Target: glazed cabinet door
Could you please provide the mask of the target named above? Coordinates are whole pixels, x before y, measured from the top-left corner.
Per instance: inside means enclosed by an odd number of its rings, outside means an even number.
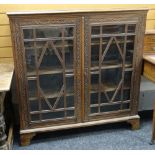
[[[133,101],[132,93],[133,89],[132,82],[134,74],[134,60],[135,48],[136,28],[137,26],[136,21],[125,21],[129,18],[125,18],[118,22],[116,17],[116,21],[112,21],[108,18],[100,16],[102,17],[90,18],[86,19],[86,24],[87,30],[85,27],[85,35],[89,35],[84,39],[86,40],[85,47],[86,45],[85,52],[85,106],[86,104],[85,113],[85,120],[98,119],[103,119],[110,118],[123,115],[129,115],[131,111],[132,99]],[[98,18],[101,20],[97,21],[97,19]]]
[[[52,18],[48,17],[46,20],[46,16],[44,19],[40,18],[34,22],[29,20],[20,22],[20,28],[23,48],[22,53],[24,70],[23,73],[25,77],[23,85],[26,96],[25,100],[28,102],[21,104],[27,108],[27,114],[25,122],[32,126],[44,124],[51,124],[55,125],[64,124],[75,123],[80,121],[80,111],[79,109],[81,105],[80,88],[80,72],[79,74],[81,68],[80,63],[80,43],[79,41],[80,29],[79,25],[80,21],[78,18],[68,18],[62,17]]]

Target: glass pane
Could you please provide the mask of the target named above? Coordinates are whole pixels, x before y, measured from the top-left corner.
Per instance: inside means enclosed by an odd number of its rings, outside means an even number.
[[[25,52],[26,66],[27,72],[35,72],[36,68],[35,59],[35,51],[32,49],[26,49]]]
[[[130,103],[123,103],[122,105],[122,109],[129,109],[130,107]]]
[[[37,95],[37,81],[35,80],[29,80],[28,83],[28,88],[29,96],[30,98],[38,96]]]
[[[66,97],[67,107],[74,107],[74,96],[68,96]]]
[[[120,110],[121,106],[121,104],[115,104],[113,105],[106,105],[101,107],[100,111],[103,112],[116,111]]]
[[[98,104],[98,93],[94,92],[95,93],[91,93],[90,105],[91,104]]]
[[[58,37],[62,37],[62,35],[61,28],[57,27],[53,27],[49,28],[37,28],[36,31],[36,38],[45,38]]]
[[[91,41],[91,66],[94,67],[99,65],[99,51],[100,47],[99,49],[100,45],[99,47],[100,39],[98,38],[92,38]]]
[[[106,25],[108,26],[103,26],[102,29],[102,33],[105,34],[114,34],[125,33],[125,25]]]
[[[123,95],[123,100],[126,101],[126,100],[130,100],[130,89],[128,90],[124,90]]]
[[[67,110],[67,117],[72,117],[76,114],[74,114],[74,110]]]
[[[73,55],[73,42],[71,41],[70,40],[69,44],[66,44],[70,47],[65,47],[65,65],[67,69],[73,69],[74,56]]]
[[[130,96],[131,78],[132,72],[125,71],[124,82],[124,88],[122,94],[122,85],[121,80],[122,82],[123,60],[125,56],[125,67],[127,68],[132,67],[133,57],[134,44],[135,36],[127,36],[127,42],[125,42],[126,37],[124,33],[135,33],[136,24],[129,24],[128,27],[127,32],[125,32],[125,24],[121,24],[119,25],[106,25],[102,26],[102,37],[100,33],[101,26],[91,26],[91,45],[90,50],[91,48],[90,59],[91,63],[90,76],[91,87],[89,88],[90,92],[90,113],[95,113],[104,112],[108,112],[117,111],[121,109],[129,109],[129,103],[123,103],[123,101],[130,100]],[[126,49],[126,56],[125,54]]]
[[[40,121],[40,119],[45,120],[56,119],[73,116],[75,115],[74,94],[74,54],[74,39],[71,37],[74,37],[74,26],[64,26],[60,25],[62,26],[40,27],[28,30],[23,30],[25,40],[26,39],[35,39],[32,34],[36,35],[36,39],[41,38],[37,40],[29,41],[26,40],[24,43],[25,47],[25,56],[28,79],[28,91],[30,107],[30,111],[40,111],[42,114],[31,115],[32,121]],[[72,38],[65,38],[70,37]]]
[[[91,107],[90,109],[90,113],[98,113],[98,107]]]
[[[51,70],[54,69],[61,69],[62,71],[62,67],[60,57],[62,58],[62,56],[61,49],[59,48],[57,48],[57,51],[55,51],[49,47],[50,48],[47,48],[45,53],[42,53],[45,51],[43,49],[40,54],[38,50],[38,55],[41,55],[39,56],[38,57],[38,61],[40,61],[41,59],[40,70],[47,69]],[[58,58],[57,54],[61,56]],[[43,59],[41,56],[43,54]]]
[[[135,31],[136,25],[135,24],[131,24],[129,25],[128,26],[128,33],[134,33]]]
[[[102,92],[101,95],[101,103],[108,103],[109,102],[107,98],[105,93]],[[107,94],[108,96],[108,93]]]
[[[127,39],[126,52],[125,62],[126,61],[125,63],[128,64],[132,64],[133,60],[134,46],[134,44],[135,36],[128,36]]]
[[[33,39],[33,29],[23,29],[24,37],[24,39]]]
[[[44,98],[41,98],[41,106],[42,110],[50,110],[50,108],[46,102]],[[54,100],[55,102],[55,98],[50,99],[50,97],[48,100],[50,103],[51,106],[53,106],[53,101],[51,101],[49,100]]]
[[[100,34],[100,26],[92,26],[91,33],[92,35],[99,34]]]
[[[110,91],[116,89],[116,88],[121,80],[122,74],[122,68],[116,68],[112,69],[102,70],[101,75],[101,79],[103,86],[104,84],[104,88],[106,91]]]
[[[66,93],[69,94],[73,94],[74,92],[74,77],[70,77],[66,79]]]
[[[103,44],[102,55],[104,55],[103,61],[102,63],[103,65],[118,64],[122,63],[122,56],[121,56],[123,53],[123,44],[121,44],[121,42],[123,43],[124,38],[122,37],[115,37],[115,39],[113,38],[103,38]],[[109,43],[110,41],[110,45]]]
[[[33,100],[35,101],[29,101],[30,103],[30,111],[39,111],[39,104],[38,100]]]
[[[63,36],[68,37],[73,37],[73,27],[68,27],[66,28],[65,29],[65,35]]]
[[[31,121],[39,121],[40,119],[40,115],[38,114],[34,114],[32,115],[31,116]]]
[[[115,96],[114,98],[115,91],[111,91],[107,92],[107,94],[110,100],[114,99],[113,100],[113,102],[121,101],[121,90],[119,90]]]
[[[34,42],[32,41],[33,42],[29,41],[25,41],[24,43],[24,47],[27,49],[32,48],[34,48]]]
[[[131,71],[127,71],[126,73],[125,71],[124,79],[125,87],[131,88],[129,87],[131,87],[131,83],[132,73]]]
[[[98,91],[99,79],[99,75],[97,74],[92,74],[91,77],[91,91]]]
[[[41,75],[39,76],[40,82],[40,87],[45,94],[50,95],[51,93],[51,98],[53,94],[53,97],[57,96],[60,91],[61,91],[63,84],[63,75],[61,74],[56,74],[50,75],[51,74],[47,75]]]
[[[44,113],[42,115],[42,119],[44,120],[55,119],[60,118],[64,118],[64,111],[60,111],[58,112]]]

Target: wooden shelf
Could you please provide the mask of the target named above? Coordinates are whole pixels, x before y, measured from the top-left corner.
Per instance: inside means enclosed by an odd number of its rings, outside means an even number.
[[[42,49],[44,47],[42,46],[35,46],[37,47],[31,46],[33,47],[25,47],[26,50],[28,50],[35,49],[33,50],[38,49]],[[56,45],[57,44],[53,45],[57,48],[62,48],[62,44]],[[63,46],[65,47],[73,47],[73,44],[67,44],[65,45]]]
[[[28,39],[24,39],[24,42],[29,42],[42,41],[57,41],[68,40],[72,40],[75,38],[73,37],[48,37],[50,38],[46,37],[48,38],[40,38]]]
[[[54,92],[51,90],[47,90],[45,91],[43,90],[44,93],[46,98],[49,99],[57,98],[59,94],[59,92]],[[38,97],[36,96],[32,97],[29,97],[29,101],[33,101],[38,99]],[[72,96],[74,96],[74,92],[71,92],[71,91],[67,93],[66,94],[67,97]],[[33,91],[32,94],[34,94]],[[41,98],[43,98],[42,96]],[[30,94],[31,94],[31,93],[30,92]],[[63,95],[62,94],[62,96],[63,96]]]
[[[117,89],[118,85],[116,85],[109,83],[107,83],[101,86],[101,92],[105,92],[103,91],[104,89],[106,93],[107,92],[114,91]],[[99,91],[99,85],[97,84],[93,85],[91,85],[91,93],[98,93]],[[124,86],[124,90],[130,89],[130,87],[131,86],[128,85]]]
[[[59,67],[52,68],[48,67],[45,68],[45,67],[41,69],[40,69],[38,73],[39,75],[43,75],[58,74],[62,74],[63,73],[63,69]],[[66,67],[67,69],[65,71],[66,77],[69,77],[74,76],[74,70],[70,68],[73,68],[73,66]],[[32,80],[31,79],[33,80],[33,77],[31,76],[36,76],[37,74],[35,70],[31,68],[30,70],[30,67],[28,73],[27,71],[28,80]]]
[[[120,68],[124,66],[120,63],[110,63],[112,62],[108,63],[110,62],[106,63],[100,67],[102,68],[100,69],[109,69]],[[91,74],[99,74],[99,66],[98,66],[94,63],[91,68]],[[131,68],[132,66],[132,64],[125,64],[125,68]]]
[[[91,44],[92,46],[99,45],[100,45],[100,42],[98,42],[92,41]],[[126,43],[134,43],[134,41],[133,40],[130,40],[126,41]],[[107,42],[102,42],[102,45],[108,44],[108,40]],[[124,41],[118,41],[119,45],[120,44],[124,43]],[[114,44],[113,41],[112,44]]]
[[[106,37],[116,37],[119,36],[117,37],[122,36],[135,36],[137,34],[133,33],[120,33],[118,34],[103,34],[91,35],[91,38],[95,38]]]
[[[117,101],[109,103],[101,103],[100,102],[100,106],[110,106],[118,104],[122,104],[120,103],[124,104],[129,103],[132,101],[130,100],[125,100],[121,101]],[[90,104],[91,109],[93,107],[98,107],[99,105],[98,103],[94,104]]]
[[[46,98],[48,99],[57,98],[59,93],[60,92],[54,92],[51,90],[45,90],[47,91],[43,91],[45,95]],[[109,83],[108,84],[104,84],[104,89],[106,92],[115,91],[117,89],[117,85],[113,85]],[[90,85],[92,86],[91,89],[90,93],[98,93],[99,92],[98,89],[99,85],[95,84],[97,85]],[[32,101],[39,99],[36,97],[38,96],[33,96],[35,97],[29,97],[29,100]],[[67,93],[66,94],[67,97],[72,96],[74,96],[74,92],[73,94],[71,91]],[[131,88],[128,86],[124,86],[124,90],[127,90]],[[103,92],[103,87],[101,91]],[[33,91],[32,94],[34,94]],[[43,98],[42,96],[41,98]]]

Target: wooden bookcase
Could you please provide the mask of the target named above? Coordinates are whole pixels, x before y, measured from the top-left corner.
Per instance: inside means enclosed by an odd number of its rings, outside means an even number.
[[[31,139],[36,133],[63,129],[81,127],[112,122],[126,121],[131,123],[133,129],[139,129],[139,117],[137,114],[139,89],[143,47],[143,39],[145,28],[147,9],[123,10],[88,10],[66,11],[30,12],[17,12],[7,13],[10,19],[12,35],[12,40],[14,47],[14,58],[19,102],[21,145],[28,145]]]

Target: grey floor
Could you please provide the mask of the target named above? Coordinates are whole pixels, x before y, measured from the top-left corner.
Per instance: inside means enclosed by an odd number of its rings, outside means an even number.
[[[155,145],[151,145],[149,144],[151,139],[152,126],[152,122],[151,117],[149,118],[142,118],[141,122],[141,126],[140,130],[134,131],[132,131],[130,127],[131,126],[126,123],[109,124],[85,128],[75,129],[63,131],[40,134],[35,137],[32,141],[31,145],[24,147],[20,147],[18,143],[18,137],[15,137],[15,140],[13,149],[18,150],[72,150],[106,150],[104,149],[111,150],[119,150],[117,149],[124,150],[150,150],[155,149]]]

